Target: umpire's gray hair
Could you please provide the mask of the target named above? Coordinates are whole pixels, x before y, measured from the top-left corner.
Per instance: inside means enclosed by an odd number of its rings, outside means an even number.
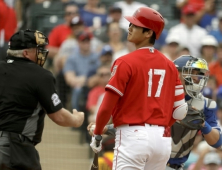
[[[14,50],[8,49],[7,51],[7,55],[17,57],[25,57],[23,55],[23,51],[25,50]]]

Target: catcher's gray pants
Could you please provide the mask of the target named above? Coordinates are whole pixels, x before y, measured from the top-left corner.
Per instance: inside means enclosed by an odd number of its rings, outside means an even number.
[[[178,169],[174,169],[168,166],[167,165],[165,170],[183,170],[183,168],[182,167]]]

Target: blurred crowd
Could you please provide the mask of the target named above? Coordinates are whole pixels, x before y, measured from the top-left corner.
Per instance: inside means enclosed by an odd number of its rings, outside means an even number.
[[[56,78],[57,88],[62,102],[65,107],[70,110],[73,108],[86,112],[86,117],[85,122],[81,128],[82,134],[81,142],[89,142],[90,138],[86,130],[87,123],[95,121],[97,111],[102,100],[105,89],[104,88],[110,77],[110,68],[115,59],[136,49],[133,44],[127,42],[128,22],[123,16],[130,15],[138,8],[142,6],[148,6],[158,11],[163,15],[166,25],[160,37],[155,44],[155,48],[161,51],[169,59],[173,61],[180,56],[188,54],[205,59],[208,63],[210,74],[208,83],[203,92],[204,96],[216,100],[218,105],[218,121],[222,126],[222,9],[222,0],[157,0],[153,1],[139,0],[125,0],[119,1],[115,0],[111,1],[107,0],[0,0],[0,60],[5,58],[9,40],[12,34],[21,29],[37,29],[47,35],[49,39],[49,43],[47,47],[49,50],[48,60],[45,67],[53,72]],[[196,170],[198,169],[215,170],[222,169],[221,164],[222,152],[206,148],[199,149],[203,137],[200,134],[185,168]],[[209,166],[214,165],[214,169]]]

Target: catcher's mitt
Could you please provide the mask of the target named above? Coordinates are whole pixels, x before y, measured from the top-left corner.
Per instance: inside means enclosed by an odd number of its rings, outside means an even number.
[[[188,106],[188,111],[186,117],[182,120],[180,122],[182,125],[192,130],[198,130],[202,128],[202,124],[204,123],[205,119],[204,120],[204,115],[203,111],[200,111],[193,108],[192,107],[189,103]]]

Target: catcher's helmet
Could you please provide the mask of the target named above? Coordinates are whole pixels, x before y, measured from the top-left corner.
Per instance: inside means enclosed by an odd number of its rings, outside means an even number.
[[[209,71],[207,63],[204,59],[200,58],[198,58],[188,55],[184,55],[174,60],[175,67],[176,66],[178,70],[178,71],[182,72],[182,77],[185,81],[185,89],[188,95],[195,98],[198,98],[199,94],[200,93],[201,93],[204,87],[205,86],[206,86],[209,76]],[[194,75],[193,70],[197,70],[198,71],[197,75],[196,72]],[[195,79],[199,81],[198,82],[194,82],[194,78],[197,78]]]
[[[161,14],[153,9],[148,7],[139,7],[141,8],[137,9],[133,15],[134,16],[125,16],[126,19],[131,23],[137,26],[150,29],[154,31],[156,35],[156,39],[158,39],[160,36],[165,24],[164,25],[164,20]]]

